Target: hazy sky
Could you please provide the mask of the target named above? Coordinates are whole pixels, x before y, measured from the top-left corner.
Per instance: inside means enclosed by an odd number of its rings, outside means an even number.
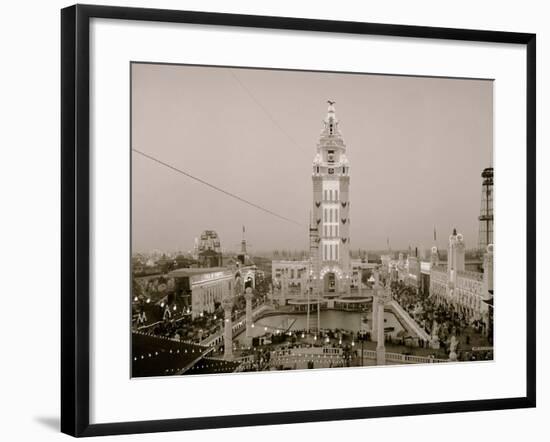
[[[196,237],[206,228],[218,231],[223,249],[237,249],[244,225],[252,251],[308,249],[308,219],[312,204],[311,167],[329,98],[334,101],[351,168],[350,195],[351,249],[384,249],[389,236],[392,249],[430,246],[436,225],[439,246],[443,248],[453,227],[464,233],[467,247],[475,247],[478,240],[478,221],[481,193],[481,171],[491,163],[493,86],[491,81],[302,72],[142,64],[134,64],[132,72],[132,129],[133,147],[213,184],[281,215],[298,221],[301,226],[277,218],[222,194],[133,152],[133,251],[160,250],[190,250]]]

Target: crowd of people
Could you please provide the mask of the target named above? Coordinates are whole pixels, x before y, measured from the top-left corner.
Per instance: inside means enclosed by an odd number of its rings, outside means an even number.
[[[132,325],[134,330],[153,335],[175,339],[187,342],[199,343],[211,336],[223,331],[224,310],[218,302],[214,312],[203,311],[193,319],[190,310],[173,299],[171,300],[166,297],[154,303],[146,302],[145,298],[139,298],[133,304],[133,318]],[[236,301],[232,314],[232,322],[244,321],[245,311],[244,296],[239,296]],[[262,301],[255,297],[252,302],[252,309],[256,308]]]
[[[417,292],[417,290],[399,281],[391,284],[392,296],[427,333],[430,337],[429,341],[405,335],[386,335],[386,342],[391,345],[409,347],[414,355],[414,348],[430,349],[434,358],[448,358],[451,351],[456,351],[457,360],[485,360],[493,358],[492,341],[491,333],[487,333],[487,325],[480,319],[469,320],[451,304],[438,304],[429,295]],[[149,302],[152,287],[150,282],[133,302],[134,314],[133,328],[140,332],[197,344],[212,335],[222,332],[224,313],[220,306],[212,313],[203,312],[194,319],[184,305],[176,305],[176,299],[170,305],[169,312],[174,307],[173,314],[166,316],[166,306],[157,302]],[[261,345],[268,352],[283,345],[294,346],[307,343],[317,346],[332,345],[349,350],[352,354],[358,348],[351,345],[371,340],[370,331],[353,332],[348,330],[324,329],[318,335],[308,334],[306,330],[273,331],[267,345]],[[232,317],[233,321],[244,320],[244,297],[240,296],[236,301]],[[254,362],[255,369],[263,369],[259,359]],[[253,301],[255,307],[263,300],[257,296]],[[432,347],[434,340],[439,343],[439,349]],[[453,335],[458,344],[451,345]],[[166,297],[161,299],[168,304],[170,300]],[[264,365],[267,359],[263,357]],[[244,349],[238,348],[239,352]]]
[[[437,304],[429,295],[418,293],[414,288],[406,286],[402,281],[392,283],[392,298],[396,300],[418,324],[422,326],[432,339],[437,338],[442,350],[448,355],[451,349],[451,339],[454,335],[458,341],[457,360],[479,360],[492,359],[493,355],[492,348],[492,337],[487,332],[487,326],[482,319],[469,320],[451,304]],[[421,343],[425,346],[429,343]]]

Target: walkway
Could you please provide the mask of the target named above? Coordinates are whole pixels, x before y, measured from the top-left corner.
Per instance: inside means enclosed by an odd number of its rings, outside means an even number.
[[[391,307],[394,311],[405,323],[419,338],[427,342],[430,342],[430,337],[424,329],[403,309],[397,301],[392,300],[386,305]]]

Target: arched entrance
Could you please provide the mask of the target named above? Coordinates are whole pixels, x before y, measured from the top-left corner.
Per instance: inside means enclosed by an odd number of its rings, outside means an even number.
[[[245,273],[244,280],[244,285],[245,289],[249,287],[253,288],[254,290],[255,286],[255,274],[253,271],[249,271]]]
[[[330,295],[337,296],[341,291],[341,287],[342,271],[339,267],[335,266],[327,267],[329,266],[323,268],[320,272],[320,278],[319,276],[320,285],[319,289],[326,295]]]
[[[324,274],[323,283],[323,291],[326,293],[335,293],[337,290],[337,285],[336,276],[335,272],[328,272]]]

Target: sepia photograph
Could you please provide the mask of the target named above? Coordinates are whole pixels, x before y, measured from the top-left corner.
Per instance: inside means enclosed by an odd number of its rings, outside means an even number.
[[[130,68],[131,234],[131,360],[128,367],[132,378],[360,367],[419,364],[490,363],[494,360],[493,323],[494,314],[493,265],[494,237],[493,80],[358,73],[132,62]]]

